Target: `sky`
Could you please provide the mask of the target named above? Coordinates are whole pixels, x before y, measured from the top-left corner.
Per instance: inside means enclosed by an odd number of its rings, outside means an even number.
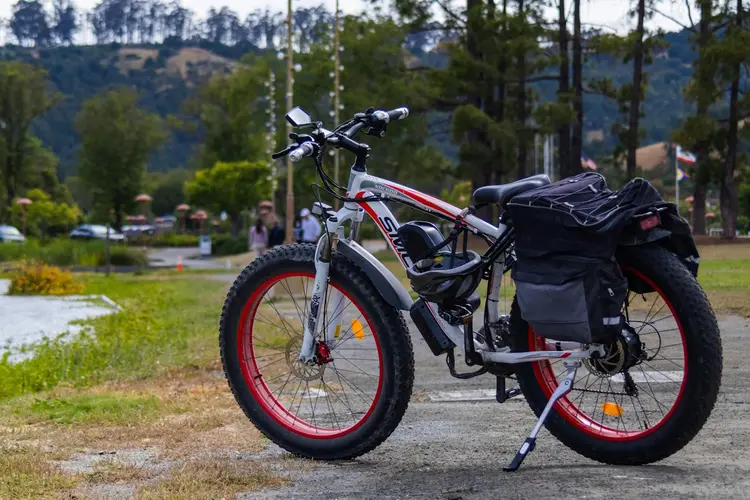
[[[631,2],[627,0],[582,0],[582,20],[583,24],[601,25],[622,33],[627,32],[634,24],[627,14]],[[285,2],[281,1],[271,2],[264,0],[182,0],[182,5],[197,13],[202,18],[211,7],[227,6],[244,18],[249,12],[257,9],[286,10]],[[678,19],[684,24],[688,24],[686,8],[682,2],[659,2],[659,10],[668,16]],[[656,13],[648,24],[650,29],[661,28],[667,31],[675,31],[680,29],[679,25]],[[361,0],[340,0],[341,9],[347,14],[355,14],[360,12],[367,3]],[[323,3],[333,12],[336,0],[293,0],[293,6],[311,7]],[[15,0],[0,0],[0,18],[9,18]],[[81,9],[88,10],[97,4],[99,0],[75,0],[75,4]],[[42,0],[45,4],[50,5],[52,0]],[[550,17],[556,16],[554,10],[550,10]]]

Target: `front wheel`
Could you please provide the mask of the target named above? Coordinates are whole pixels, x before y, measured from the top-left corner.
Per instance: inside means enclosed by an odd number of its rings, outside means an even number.
[[[627,323],[643,345],[644,360],[623,371],[623,354],[613,348],[610,355],[601,360],[585,360],[578,371],[573,391],[556,403],[546,422],[547,429],[564,444],[580,454],[604,463],[622,465],[646,464],[666,458],[681,449],[699,432],[711,413],[720,387],[722,368],[722,351],[718,325],[712,308],[698,283],[673,254],[658,246],[643,246],[623,249],[616,257],[628,280],[630,290],[625,307]],[[532,410],[539,415],[567,371],[560,360],[518,364],[517,373],[519,384]],[[515,300],[511,315],[511,329],[515,351],[532,351],[546,349],[546,339],[537,336],[521,316]]]
[[[335,251],[332,257],[327,290],[315,346],[315,361],[308,364],[297,360],[302,343],[303,326],[307,321],[315,273],[313,244],[277,246],[251,263],[236,280],[228,295],[223,309],[220,330],[221,355],[227,380],[239,405],[262,433],[281,447],[300,456],[317,459],[350,459],[368,452],[384,441],[398,425],[408,405],[413,383],[413,353],[408,329],[399,311],[386,303],[363,270]]]

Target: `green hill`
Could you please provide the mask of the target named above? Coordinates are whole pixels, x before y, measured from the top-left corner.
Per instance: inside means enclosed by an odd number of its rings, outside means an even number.
[[[73,120],[83,101],[105,88],[115,85],[125,85],[138,89],[142,106],[163,116],[179,114],[184,102],[211,73],[231,71],[242,54],[257,50],[248,43],[231,46],[205,42],[196,47],[178,43],[135,45],[113,44],[32,49],[9,46],[0,47],[0,59],[22,60],[39,64],[45,68],[55,89],[63,95],[62,101],[53,109],[34,123],[33,131],[60,159],[60,178],[75,174],[78,138],[73,125]],[[668,49],[658,55],[647,69],[650,84],[644,105],[645,115],[642,125],[645,133],[643,144],[666,140],[690,109],[683,99],[682,89],[691,77],[693,56],[687,32],[667,34]],[[589,155],[602,155],[612,150],[616,142],[609,132],[618,115],[615,103],[601,96],[585,95],[585,128],[586,150]],[[170,141],[150,160],[149,171],[165,171],[186,166],[201,140],[200,131],[193,133],[175,131]],[[631,79],[631,67],[607,56],[590,56],[585,65],[584,78],[608,76],[617,84]],[[424,64],[441,65],[446,57],[438,52],[419,55]],[[536,86],[542,99],[555,99],[555,82]],[[456,148],[443,148],[449,155]],[[446,138],[442,136],[434,139],[441,142]]]

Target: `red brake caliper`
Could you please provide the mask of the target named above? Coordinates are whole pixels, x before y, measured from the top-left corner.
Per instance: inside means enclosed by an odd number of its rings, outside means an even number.
[[[319,365],[330,363],[333,359],[330,350],[325,342],[318,342],[316,348],[316,360]]]

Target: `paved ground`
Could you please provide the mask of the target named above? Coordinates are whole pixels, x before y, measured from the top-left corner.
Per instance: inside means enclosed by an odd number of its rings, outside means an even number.
[[[149,251],[149,261],[151,265],[160,267],[175,268],[180,258],[185,268],[192,269],[224,269],[224,263],[213,259],[201,259],[198,247],[170,247],[168,248],[156,248]]]
[[[160,267],[175,268],[180,257],[182,259],[184,267],[188,269],[212,269],[221,270],[226,268],[226,259],[220,258],[201,259],[198,247],[169,247],[167,248],[154,248],[149,251],[149,260],[151,265]],[[363,246],[370,252],[375,252],[387,249],[386,241],[380,240],[369,240],[363,242]]]
[[[0,280],[0,357],[9,346],[18,346],[39,341],[46,337],[53,338],[62,333],[73,332],[81,327],[68,324],[74,321],[87,319],[107,314],[114,312],[114,307],[97,298],[82,296],[55,297],[9,296],[5,295],[10,280]]]
[[[415,394],[403,421],[391,437],[379,448],[358,460],[344,463],[313,463],[293,458],[273,445],[260,455],[237,458],[258,459],[270,463],[292,479],[290,486],[249,494],[243,498],[313,499],[412,498],[446,499],[513,498],[638,498],[750,498],[750,420],[748,414],[750,399],[747,389],[750,361],[747,351],[749,320],[737,317],[726,317],[721,320],[725,358],[724,381],[718,403],[708,424],[693,442],[674,456],[656,465],[640,467],[614,467],[595,463],[564,447],[543,430],[536,448],[519,472],[512,474],[502,472],[502,467],[508,463],[534,423],[531,411],[522,398],[499,405],[493,401],[446,403],[430,402],[429,396],[437,392],[479,388],[492,389],[495,380],[488,375],[465,382],[450,378],[442,358],[435,358],[412,326],[416,360]]]

